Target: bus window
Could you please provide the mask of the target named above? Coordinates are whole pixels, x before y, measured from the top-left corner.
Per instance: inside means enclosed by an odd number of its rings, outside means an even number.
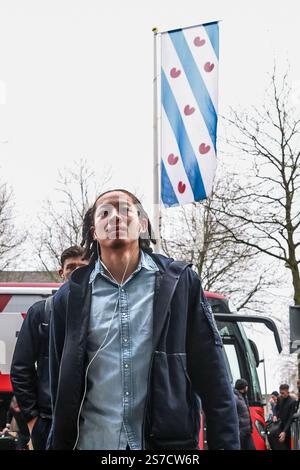
[[[225,359],[228,370],[231,383],[234,387],[235,381],[241,378],[241,372],[238,360],[236,349],[234,344],[229,344],[224,344]],[[229,366],[230,363],[230,368]]]
[[[259,381],[257,373],[256,365],[253,353],[249,342],[244,329],[242,325],[238,324],[239,329],[244,342],[247,356],[247,360],[249,367],[251,376],[253,399],[254,402],[261,403],[263,402],[263,398],[261,392]]]
[[[258,403],[262,406],[262,396],[258,379],[255,361],[250,344],[244,330],[243,326],[239,323],[231,323],[217,320],[217,324],[224,346],[224,351],[226,355],[225,359],[228,367],[229,376],[233,386],[234,386],[236,379],[243,378],[247,380],[249,385],[248,394],[249,403],[253,405]]]

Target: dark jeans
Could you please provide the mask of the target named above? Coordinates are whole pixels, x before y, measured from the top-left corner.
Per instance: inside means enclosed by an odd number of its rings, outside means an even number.
[[[51,420],[49,419],[38,417],[31,434],[31,438],[34,451],[35,450],[45,450],[49,432],[50,432],[51,424]]]
[[[251,434],[247,434],[243,435],[240,435],[240,444],[241,450],[256,450]]]

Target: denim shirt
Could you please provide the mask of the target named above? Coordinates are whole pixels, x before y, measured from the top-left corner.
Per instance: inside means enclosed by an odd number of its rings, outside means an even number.
[[[123,285],[119,285],[109,277],[103,264],[98,259],[89,280],[92,285],[92,298],[87,346],[88,360],[86,392],[81,411],[79,425],[79,438],[77,448],[84,450],[126,449],[127,445],[133,450],[138,450],[142,448],[142,428],[147,390],[148,375],[152,351],[153,317],[153,305],[155,282],[155,274],[158,269],[152,258],[141,250],[138,267]]]

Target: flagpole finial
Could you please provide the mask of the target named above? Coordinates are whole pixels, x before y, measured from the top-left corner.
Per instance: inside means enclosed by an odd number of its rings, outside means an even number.
[[[153,27],[152,30],[153,33],[156,34],[158,33],[158,28],[157,27]]]

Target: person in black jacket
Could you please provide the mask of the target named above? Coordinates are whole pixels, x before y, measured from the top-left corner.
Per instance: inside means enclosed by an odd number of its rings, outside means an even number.
[[[155,243],[147,214],[136,196],[125,190],[112,190],[100,195],[85,219],[83,242],[90,265],[73,273],[68,282],[54,295],[54,305],[50,331],[50,377],[53,408],[53,421],[47,445],[49,449],[137,450],[142,449],[198,449],[200,421],[200,397],[207,424],[207,441],[210,449],[239,449],[238,424],[235,402],[224,359],[221,338],[215,324],[212,312],[205,298],[198,276],[189,264],[153,253],[149,243]]]
[[[290,396],[289,391],[289,384],[282,384],[279,388],[280,395],[276,405],[275,410],[273,421],[277,425],[272,427],[270,431],[269,440],[272,450],[291,450],[291,434],[290,430],[294,413],[295,413],[296,400]]]
[[[252,424],[249,406],[247,397],[248,385],[247,381],[244,379],[238,379],[235,384],[234,395],[235,393],[236,404],[239,422],[239,430],[240,442],[241,450],[255,450],[255,448],[252,437]]]
[[[45,312],[45,299],[32,305],[28,311],[19,334],[12,361],[11,372],[11,379],[15,396],[26,420],[31,437],[32,445],[35,450],[44,450],[51,424],[51,418],[52,414],[51,407],[49,379],[49,361],[48,363],[49,335],[48,324],[44,324]],[[59,274],[63,281],[67,281],[72,272],[77,268],[86,265],[87,261],[83,259],[83,249],[78,246],[73,246],[63,251],[61,258],[61,267],[59,270]]]

